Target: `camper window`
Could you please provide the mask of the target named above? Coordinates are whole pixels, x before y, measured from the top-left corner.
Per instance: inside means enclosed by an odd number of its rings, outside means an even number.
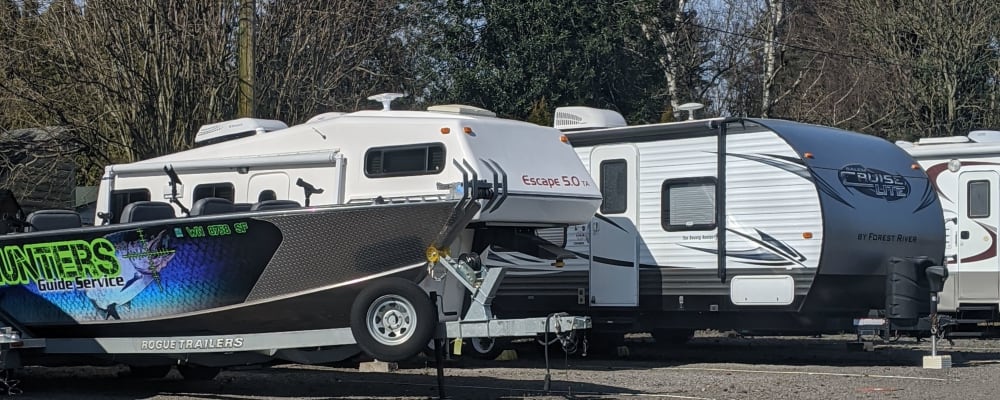
[[[230,183],[215,183],[211,184],[202,184],[195,187],[193,194],[193,201],[197,201],[204,198],[213,197],[226,199],[230,201],[235,201],[234,196],[235,191],[234,189],[234,185]]]
[[[667,231],[711,230],[716,228],[715,209],[715,201],[716,181],[715,177],[700,177],[665,180],[662,186],[661,201],[661,225]]]
[[[129,189],[125,190],[117,190],[111,192],[109,210],[112,216],[111,223],[119,223],[121,214],[126,205],[141,201],[150,201],[151,199],[150,191],[146,189]]]
[[[627,162],[623,159],[603,160],[600,165],[600,187],[603,200],[600,209],[601,214],[617,214],[624,213],[627,209],[628,184],[627,175]]]
[[[969,181],[967,190],[968,194],[968,218],[986,218],[990,216],[990,182],[986,180],[978,180],[974,181]]]
[[[373,148],[368,150],[365,156],[365,175],[371,178],[436,174],[443,170],[445,163],[445,146],[440,143]]]

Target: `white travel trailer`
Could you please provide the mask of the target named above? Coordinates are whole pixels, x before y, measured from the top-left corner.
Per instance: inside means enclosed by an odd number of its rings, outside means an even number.
[[[966,136],[923,138],[914,143],[903,141],[896,142],[923,166],[932,181],[942,204],[946,232],[945,239],[946,247],[945,258],[951,275],[940,297],[939,311],[953,317],[955,324],[947,334],[952,337],[969,336],[1000,336],[1000,259],[997,255],[997,229],[1000,223],[1000,131],[972,131]]]
[[[780,120],[739,118],[700,120],[627,127],[619,113],[573,106],[555,110],[555,126],[564,131],[603,194],[603,204],[590,224],[538,231],[537,235],[565,251],[528,255],[500,248],[487,248],[486,264],[512,266],[497,296],[496,313],[504,318],[522,314],[524,310],[564,310],[591,315],[597,332],[651,332],[668,340],[684,339],[695,329],[736,329],[760,331],[811,332],[852,329],[854,318],[867,315],[869,309],[888,309],[890,318],[909,325],[928,312],[929,295],[923,274],[926,267],[940,262],[944,250],[942,210],[924,171],[905,152],[883,139],[827,127]]]

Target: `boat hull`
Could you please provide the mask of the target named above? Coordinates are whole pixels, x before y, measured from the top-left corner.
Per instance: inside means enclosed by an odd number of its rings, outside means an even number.
[[[0,240],[2,255],[0,306],[9,321],[33,337],[108,337],[236,334],[350,327],[350,309],[355,295],[374,279],[394,276],[417,282],[424,274],[424,252],[454,217],[455,202],[311,208],[253,213],[241,213],[4,236]]]

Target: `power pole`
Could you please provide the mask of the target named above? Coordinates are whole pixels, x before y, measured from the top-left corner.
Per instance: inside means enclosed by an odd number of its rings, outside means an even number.
[[[255,0],[239,0],[239,29],[238,40],[239,90],[238,111],[239,117],[253,117],[255,104],[254,91],[254,53],[253,30],[255,11]]]

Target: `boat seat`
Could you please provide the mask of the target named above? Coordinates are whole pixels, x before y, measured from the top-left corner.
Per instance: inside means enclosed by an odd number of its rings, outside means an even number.
[[[174,209],[169,203],[154,201],[139,201],[127,204],[122,211],[120,222],[122,223],[170,219],[176,217]]]
[[[190,211],[190,216],[206,215],[232,213],[236,211],[235,206],[231,200],[215,197],[201,198],[193,204]]]
[[[254,211],[274,210],[285,209],[300,208],[301,204],[293,200],[265,200],[252,205],[251,210]]]
[[[237,212],[241,212],[250,211],[253,204],[249,203],[235,203],[234,206],[234,211]]]
[[[26,232],[39,231],[45,231],[63,229],[78,228],[82,227],[82,221],[78,212],[70,210],[58,209],[47,209],[33,212],[28,215],[26,219],[27,225],[25,229]]]

